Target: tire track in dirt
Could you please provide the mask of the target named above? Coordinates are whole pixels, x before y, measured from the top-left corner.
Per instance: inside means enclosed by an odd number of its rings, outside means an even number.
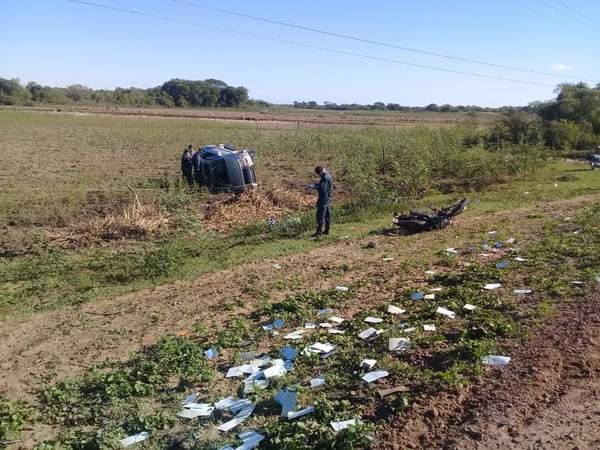
[[[380,235],[328,244],[303,254],[292,255],[278,262],[284,267],[279,270],[272,267],[273,260],[265,260],[243,265],[224,271],[203,275],[193,280],[179,281],[134,293],[103,299],[90,303],[38,314],[3,324],[0,333],[0,391],[14,399],[32,400],[37,388],[51,379],[62,379],[80,372],[90,365],[107,359],[122,360],[131,352],[156,341],[162,336],[189,329],[198,321],[208,328],[219,329],[231,318],[243,316],[257,307],[260,292],[267,290],[272,292],[271,301],[278,301],[290,294],[309,289],[314,290],[328,289],[338,284],[350,284],[367,279],[371,285],[408,276],[402,263],[445,248],[450,242],[454,247],[467,242],[471,234],[483,231],[483,227],[500,226],[506,230],[523,235],[528,233],[535,241],[535,232],[547,217],[577,209],[596,199],[589,196],[520,209],[475,215],[466,214],[459,219],[454,227],[433,233],[400,237]],[[363,294],[359,294],[351,309],[365,308],[392,299],[394,295],[379,286]],[[330,277],[323,277],[323,267],[336,267],[347,263],[349,270]],[[394,262],[381,262],[383,254],[394,256]],[[373,242],[376,248],[368,251],[363,248],[367,242]],[[273,291],[273,286],[282,283],[284,288]],[[526,215],[532,209],[541,214]]]

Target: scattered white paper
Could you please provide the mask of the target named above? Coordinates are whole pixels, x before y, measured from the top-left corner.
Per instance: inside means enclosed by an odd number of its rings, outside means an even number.
[[[382,378],[386,377],[390,374],[386,371],[384,370],[380,370],[378,371],[374,371],[366,373],[366,374],[361,377],[365,382],[370,383]]]
[[[363,320],[368,323],[379,323],[383,322],[383,319],[369,316]]]
[[[409,349],[410,345],[410,340],[411,339],[399,337],[401,338],[389,338],[389,350],[392,351],[404,351],[408,349]]]
[[[374,367],[377,361],[374,359],[363,359],[360,365],[360,367],[364,369],[369,370]]]
[[[319,323],[319,326],[322,328],[331,328],[333,325],[332,324],[327,322],[322,322],[324,323]]]
[[[318,343],[312,344],[309,348],[310,350],[317,353],[329,353],[335,349],[335,346],[327,343],[322,343],[316,342]]]
[[[423,327],[424,331],[436,331],[436,326],[433,324],[424,324]]]
[[[395,259],[392,257],[385,257],[384,256],[383,261],[392,261]]]
[[[281,377],[287,373],[283,360],[277,359],[272,361],[272,366],[262,371],[263,376],[268,379],[273,378]]]
[[[449,253],[454,254],[458,254],[459,252],[454,248],[450,247],[446,249],[446,252]]]
[[[332,322],[339,324],[344,322],[346,320],[344,319],[336,316],[332,316],[328,319]]]
[[[331,421],[330,424],[334,431],[337,432],[344,430],[350,427],[351,426],[357,426],[362,423],[361,422],[360,420],[356,419],[350,419],[352,420],[338,421]]]
[[[435,288],[431,288],[430,291],[433,292],[440,292],[444,289],[441,287],[437,287]]]
[[[298,418],[309,414],[314,412],[315,410],[314,406],[310,406],[300,410],[292,412],[288,412],[287,417],[288,420],[293,420]]]
[[[321,376],[321,377],[312,378],[310,381],[310,387],[312,388],[316,388],[325,385],[326,381],[324,377]]]
[[[511,359],[510,357],[497,355],[486,355],[482,360],[483,364],[504,366],[508,365]]]
[[[391,314],[402,314],[406,312],[405,310],[400,308],[393,305],[389,305],[387,309],[387,312]]]
[[[456,315],[456,313],[450,310],[443,307],[439,307],[436,309],[436,313],[446,316],[453,319]]]
[[[500,288],[502,285],[499,283],[489,283],[484,286],[483,289],[488,290],[494,290]]]
[[[285,339],[294,340],[298,340],[303,338],[303,333],[306,331],[302,330],[297,330],[293,332],[285,335],[284,338]]]
[[[404,333],[408,333],[413,332],[417,329],[414,327],[409,327],[402,330]]]
[[[471,304],[465,304],[462,308],[468,311],[474,311],[476,308],[476,306]]]
[[[513,259],[518,262],[522,262],[526,261],[526,259],[522,257],[518,256]]]
[[[306,323],[304,326],[305,329],[314,329],[316,328],[316,324],[312,323]]]
[[[435,299],[435,294],[431,293],[433,294],[428,294],[424,295],[424,299],[429,300]]]
[[[276,269],[280,269],[283,267],[279,264],[277,263],[273,263],[275,264],[272,264],[272,268],[273,267]]]
[[[358,334],[358,337],[362,339],[367,339],[376,336],[382,332],[382,330],[378,330],[374,328],[371,327],[367,329]]]
[[[128,447],[134,444],[144,441],[149,438],[149,433],[147,432],[142,432],[135,434],[121,440],[120,441],[121,445],[124,447]]]
[[[533,292],[532,289],[525,288],[522,288],[518,289],[514,289],[514,294],[521,295],[529,294]]]
[[[335,289],[336,291],[345,292],[349,291],[349,287],[345,286],[339,286],[339,285],[335,287]]]

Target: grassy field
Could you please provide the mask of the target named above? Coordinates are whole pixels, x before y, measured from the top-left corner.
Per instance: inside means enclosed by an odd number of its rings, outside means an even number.
[[[13,448],[60,449],[120,448],[119,438],[146,430],[152,435],[143,448],[215,449],[240,443],[233,432],[220,434],[215,427],[227,419],[226,412],[205,420],[177,418],[184,396],[197,391],[201,402],[214,402],[228,395],[249,397],[256,405],[253,415],[238,430],[254,429],[267,435],[260,448],[323,449],[384,448],[390,443],[381,434],[392,420],[407,415],[415,403],[423,404],[481,381],[487,371],[480,359],[487,354],[507,354],[527,341],[528,333],[547,322],[559,305],[589,295],[600,272],[600,239],[598,233],[600,177],[581,163],[550,158],[544,149],[514,145],[492,150],[482,146],[482,131],[474,128],[330,129],[262,129],[237,123],[200,121],[189,118],[86,116],[0,110],[3,236],[0,263],[0,339],[6,343],[0,352],[0,440],[14,441]],[[258,148],[261,191],[250,201],[237,205],[251,220],[221,233],[211,228],[207,208],[220,206],[221,199],[182,185],[178,179],[179,153],[185,143],[227,142]],[[317,241],[308,237],[314,218],[304,205],[279,207],[280,221],[269,230],[264,216],[275,201],[274,193],[299,196],[316,161],[331,167],[338,184],[333,235]],[[254,351],[276,358],[287,344],[300,351],[315,340],[335,344],[337,352],[327,359],[298,355],[286,376],[272,380],[265,389],[244,395],[239,380],[224,377],[229,367],[242,362],[242,352]],[[466,194],[471,205],[451,229],[420,235],[400,236],[389,230],[392,210],[448,202]],[[133,185],[143,203],[164,220],[156,232],[134,237],[89,239],[90,224],[120,217],[132,200],[125,183]],[[280,419],[275,394],[286,387],[298,391],[298,407],[315,405],[315,413],[294,421]],[[337,335],[319,327],[298,343],[283,340],[281,336],[308,323],[328,320],[318,312],[324,308],[345,319]],[[361,359],[371,358],[390,375],[374,385],[362,382]],[[381,335],[372,341],[357,338],[367,316],[383,318]],[[410,337],[410,348],[404,352],[389,352],[387,338]],[[357,418],[363,424],[335,434],[328,422]],[[284,327],[278,336],[260,326],[283,318]],[[400,392],[381,399],[376,389],[400,386]],[[412,292],[429,293],[437,287],[436,297],[414,302]],[[309,379],[323,374],[326,386],[311,390]],[[457,313],[454,321],[435,312],[440,305]],[[389,303],[407,310],[399,316],[386,313]],[[532,288],[531,296],[515,296],[513,288]],[[481,291],[491,281],[504,285],[499,291]],[[218,358],[209,361],[203,351],[218,348]],[[444,251],[448,246],[460,249],[457,255]],[[336,285],[349,286],[349,292],[338,292]],[[425,331],[422,325],[435,325],[436,331]],[[473,312],[464,309],[465,303],[477,306]]]

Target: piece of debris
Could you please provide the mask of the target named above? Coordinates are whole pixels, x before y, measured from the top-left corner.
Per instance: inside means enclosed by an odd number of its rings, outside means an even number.
[[[322,376],[314,378],[313,377],[310,381],[310,387],[314,389],[315,388],[325,385],[326,381],[324,377]]]
[[[450,247],[446,249],[446,252],[452,254],[456,254],[460,253],[454,248]]]
[[[298,350],[293,347],[285,345],[287,346],[283,347],[280,353],[284,361],[292,361],[297,357],[298,351]]]
[[[331,421],[330,424],[334,431],[337,432],[344,430],[352,426],[354,427],[360,425],[361,421],[357,419],[349,419],[351,420],[339,421]]]
[[[334,311],[330,308],[324,308],[318,311],[317,310],[317,315],[320,316],[327,316],[332,314],[333,312]]]
[[[392,261],[395,259],[392,257],[385,257],[381,260],[388,262],[388,261]]]
[[[336,316],[332,316],[328,319],[332,322],[339,324],[343,323],[346,320],[344,319]]]
[[[304,326],[305,329],[314,329],[316,328],[316,324],[312,323],[306,323]]]
[[[413,332],[417,329],[414,327],[409,327],[402,330],[404,333],[408,333]]]
[[[234,416],[234,418],[220,425],[218,429],[225,432],[230,430],[236,427],[250,416],[254,410],[255,404],[248,400],[244,399],[242,400],[230,400],[227,404],[227,408]],[[217,407],[216,403],[215,406],[218,409],[222,409]]]
[[[284,336],[284,339],[294,340],[298,340],[303,338],[303,333],[306,331],[302,330],[297,330]]]
[[[265,379],[260,379],[256,380],[248,380],[244,381],[244,394],[248,394],[254,392],[258,390],[262,390],[267,388],[269,384],[269,381]]]
[[[201,404],[195,403],[189,403],[183,406],[185,408],[176,415],[183,418],[193,419],[199,417],[206,417],[211,416],[215,408],[215,407],[205,403]]]
[[[444,289],[441,287],[436,287],[434,288],[430,288],[430,291],[433,292],[440,292]]]
[[[399,337],[401,338],[389,338],[389,350],[392,351],[404,351],[409,349],[410,345],[410,340],[411,339]]]
[[[375,365],[377,361],[374,359],[363,359],[363,360],[360,365],[361,368],[368,370],[372,369]]]
[[[292,412],[288,412],[287,417],[288,420],[293,420],[306,415],[313,413],[315,410],[314,406],[309,406],[307,407],[297,411]]]
[[[244,375],[243,368],[243,366],[236,366],[228,369],[228,371],[226,374],[226,378],[235,378],[240,377]]]
[[[421,300],[424,298],[424,294],[421,292],[412,292],[410,296],[412,300],[419,301],[417,300]]]
[[[339,285],[335,287],[335,290],[341,292],[345,292],[349,291],[349,287],[345,286],[341,286]]]
[[[279,264],[277,263],[273,263],[275,264],[272,264],[272,267],[276,269],[280,269],[283,267]]]
[[[501,261],[496,264],[496,268],[499,269],[504,269],[508,267],[509,266],[509,262],[506,260],[502,260],[504,261]]]
[[[484,357],[483,356],[482,362],[483,364],[490,365],[495,365],[504,366],[508,365],[511,359],[510,357],[497,355],[488,355]]]
[[[436,274],[437,273],[433,270],[426,270],[423,272],[427,275],[428,275],[432,276]]]
[[[368,323],[379,323],[383,322],[383,319],[369,316],[363,320]]]
[[[370,383],[380,379],[388,376],[389,374],[390,373],[384,370],[378,370],[380,371],[375,371],[369,372],[365,374],[361,377],[365,382]]]
[[[487,283],[483,288],[483,289],[488,290],[494,290],[500,288],[502,285],[499,283]]]
[[[452,319],[454,319],[456,315],[456,313],[446,308],[442,307],[438,307],[436,310],[436,313],[446,316]]]
[[[476,308],[476,306],[471,304],[468,304],[468,303],[464,305],[463,308],[464,309],[468,311],[474,311]]]
[[[285,375],[287,372],[284,361],[280,359],[276,359],[271,362],[272,365],[269,368],[262,370],[262,375],[268,379],[273,378],[277,378]]]
[[[218,352],[216,348],[215,347],[211,347],[204,352],[205,357],[209,360],[215,359],[218,355]]]
[[[433,293],[429,294],[425,294],[423,298],[426,300],[431,300],[435,299],[435,294]]]
[[[149,438],[149,433],[145,431],[132,435],[120,440],[121,445],[124,447],[128,447],[137,443],[142,442]]]
[[[493,235],[497,233],[497,231],[493,230],[488,232],[489,235]]]
[[[387,312],[391,314],[403,314],[406,312],[405,310],[400,308],[393,305],[389,305],[387,309]]]
[[[332,328],[333,325],[331,323],[327,322],[321,322],[323,323],[319,323],[319,327],[324,328]]]
[[[514,238],[510,238],[504,243],[508,244],[512,244],[516,242],[516,239]]]
[[[424,324],[423,327],[424,331],[436,331],[436,326],[433,324]]]
[[[244,444],[234,449],[235,450],[251,450],[257,447],[259,443],[263,440],[265,436],[254,431],[244,431],[246,432],[239,433],[238,436],[243,443]]]
[[[383,332],[383,330],[378,330],[374,328],[371,327],[367,329],[358,334],[358,337],[362,339],[368,339],[376,336]]]
[[[275,397],[275,401],[281,405],[281,412],[280,417],[287,418],[288,413],[293,411],[295,408],[298,393],[294,390],[283,389],[278,391]]]
[[[401,393],[410,392],[409,388],[405,386],[397,386],[392,388],[386,389],[379,389],[377,392],[381,399],[382,399],[387,396],[397,393]]]
[[[345,332],[344,330],[340,330],[335,328],[330,328],[329,330],[328,328],[328,333],[331,334],[344,334]]]
[[[197,393],[193,393],[186,396],[186,398],[181,402],[183,406],[184,404],[195,402],[198,396],[198,394]]]
[[[578,286],[581,286],[585,284],[584,282],[580,281],[572,281],[570,284]]]
[[[532,289],[526,288],[521,288],[519,289],[515,289],[513,290],[514,294],[521,295],[529,294],[533,292]]]
[[[513,259],[518,262],[522,262],[526,261],[526,259],[522,257],[518,256]]]
[[[306,349],[308,353],[315,353],[319,354],[323,358],[325,358],[332,354],[335,350],[335,346],[328,343],[322,343],[318,342],[313,344]]]

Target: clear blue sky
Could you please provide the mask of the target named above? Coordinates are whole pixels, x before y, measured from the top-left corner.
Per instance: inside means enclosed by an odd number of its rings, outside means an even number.
[[[0,42],[4,43],[0,65],[0,76],[56,86],[79,83],[95,88],[152,87],[172,78],[201,79],[216,78],[249,88],[252,97],[282,103],[298,100],[369,103],[376,101],[393,102],[406,105],[443,104],[516,105],[553,97],[553,88],[523,85],[440,72],[291,46],[96,8],[59,0],[0,0]],[[191,0],[207,5],[441,53],[567,75],[585,76],[600,82],[598,50],[600,46],[600,0],[562,0],[583,15],[585,19],[568,10],[558,11],[547,5],[561,6],[557,0],[309,0],[295,1]],[[177,4],[167,0],[90,0],[101,3],[248,32],[381,57],[557,85],[559,79],[474,65],[334,38]]]

